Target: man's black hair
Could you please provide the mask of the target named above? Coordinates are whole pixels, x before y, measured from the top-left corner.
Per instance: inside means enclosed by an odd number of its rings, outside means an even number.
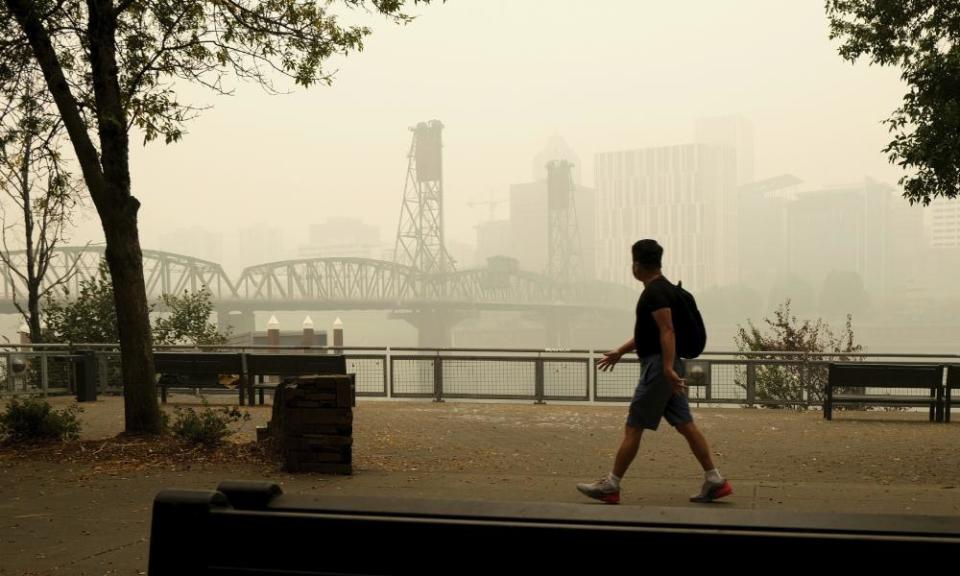
[[[633,261],[648,269],[658,269],[662,267],[662,262],[663,248],[655,240],[649,239],[643,239],[634,243],[631,250]]]

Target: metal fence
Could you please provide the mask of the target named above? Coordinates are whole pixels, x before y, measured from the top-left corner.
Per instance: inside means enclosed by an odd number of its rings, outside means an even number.
[[[262,353],[266,350],[308,354],[344,354],[348,373],[355,374],[358,396],[398,398],[521,400],[537,402],[566,401],[622,402],[630,400],[643,367],[635,356],[624,356],[612,371],[599,371],[596,364],[602,353],[588,350],[370,348],[343,348],[246,346],[208,348],[204,350]],[[691,402],[702,404],[820,406],[829,363],[870,361],[903,364],[960,364],[960,355],[862,354],[833,355],[780,352],[733,353],[716,351],[684,363]],[[74,388],[73,364],[77,351],[63,346],[12,346],[0,350],[0,395],[70,393]],[[120,356],[116,346],[96,346],[99,393],[122,393]],[[860,391],[866,394],[887,394],[892,391],[877,386]],[[182,350],[198,350],[190,347],[178,347]]]

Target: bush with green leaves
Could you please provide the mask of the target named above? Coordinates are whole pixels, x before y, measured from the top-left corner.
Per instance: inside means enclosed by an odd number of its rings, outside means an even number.
[[[774,318],[764,318],[768,331],[762,330],[748,320],[747,328],[740,326],[735,340],[739,351],[753,353],[742,357],[763,360],[800,362],[796,364],[769,364],[756,366],[754,381],[756,402],[762,406],[773,407],[787,407],[800,410],[822,403],[828,372],[827,368],[821,364],[813,366],[806,363],[811,360],[830,361],[848,361],[856,359],[850,355],[862,352],[863,348],[855,342],[852,324],[852,316],[848,315],[843,329],[839,334],[835,334],[829,324],[821,319],[800,321],[791,311],[791,303],[788,299],[774,311]],[[736,385],[747,390],[746,374],[736,378]]]
[[[47,299],[44,313],[47,326],[44,338],[49,342],[94,343],[114,343],[119,341],[114,291],[106,261],[101,261],[97,276],[79,281],[79,294],[72,300],[68,290]],[[194,291],[185,290],[182,294],[163,294],[160,299],[164,309],[162,313],[154,314],[152,332],[155,345],[189,344],[194,345],[213,345],[225,343],[231,333],[219,331],[217,326],[209,321],[213,311],[213,295],[206,286]],[[153,315],[155,306],[152,302],[147,308]]]
[[[47,401],[36,398],[29,397],[25,399],[12,398],[8,404],[4,413],[0,414],[0,435],[16,441],[29,440],[51,440],[78,439],[81,427],[81,423],[78,417],[83,410],[75,404],[61,410],[54,410]]]
[[[193,408],[175,408],[175,416],[170,429],[174,436],[188,443],[207,446],[215,446],[221,443],[234,432],[232,425],[250,420],[250,415],[241,411],[236,407],[228,407],[212,408],[204,400],[204,406],[202,410],[198,411]]]

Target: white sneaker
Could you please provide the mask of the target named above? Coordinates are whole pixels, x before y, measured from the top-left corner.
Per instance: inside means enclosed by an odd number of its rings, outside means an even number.
[[[596,499],[608,504],[619,504],[620,498],[620,489],[612,484],[607,476],[595,482],[589,483],[580,483],[576,486],[579,491],[588,497]]]
[[[703,484],[700,493],[690,497],[690,502],[708,503],[732,494],[733,490],[731,485],[726,479],[716,483],[706,480]]]

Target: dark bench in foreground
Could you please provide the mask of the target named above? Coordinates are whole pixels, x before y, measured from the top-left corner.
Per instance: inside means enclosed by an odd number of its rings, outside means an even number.
[[[943,365],[915,364],[837,363],[830,365],[823,406],[824,418],[832,419],[834,406],[839,405],[889,405],[911,407],[929,407],[929,421],[943,421]],[[896,389],[899,393],[867,394],[867,390],[878,388]]]
[[[681,559],[690,568],[729,566],[751,572],[759,566],[748,555],[762,552],[775,559],[804,558],[812,551],[841,565],[847,559],[861,567],[881,567],[893,557],[932,558],[960,550],[960,516],[819,514],[766,510],[735,509],[723,504],[673,508],[579,504],[461,501],[283,495],[278,485],[267,483],[223,482],[216,491],[163,490],[154,499],[148,572],[151,576],[218,574],[506,574],[530,571],[536,574],[567,574],[583,568],[624,564],[632,567],[647,554]],[[758,564],[769,570],[769,561]]]

